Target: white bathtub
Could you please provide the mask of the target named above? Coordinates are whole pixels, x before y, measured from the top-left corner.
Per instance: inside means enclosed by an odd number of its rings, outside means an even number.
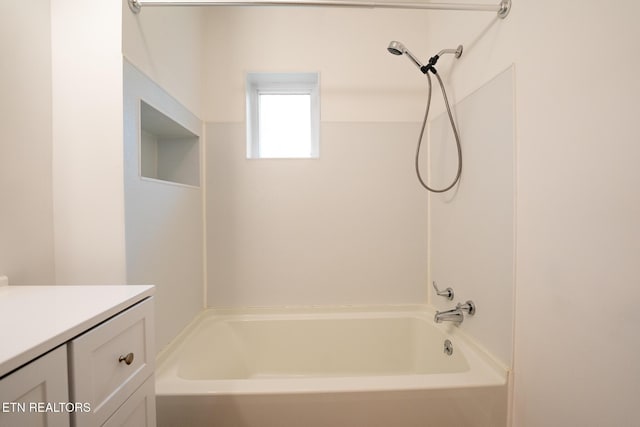
[[[507,416],[507,370],[479,349],[453,325],[435,325],[432,313],[423,307],[397,307],[287,310],[205,311],[159,356],[156,377],[158,426],[283,427],[343,427],[505,426]],[[444,354],[444,341],[452,341],[453,355]]]

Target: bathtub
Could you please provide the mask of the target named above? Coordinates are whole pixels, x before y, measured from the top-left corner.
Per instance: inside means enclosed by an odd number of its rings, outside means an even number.
[[[159,426],[277,427],[343,427],[506,426],[508,370],[477,346],[454,325],[435,325],[432,312],[423,306],[400,307],[260,310],[205,310],[158,357],[156,376],[157,417]],[[452,352],[449,356],[444,350],[446,339],[451,343]]]

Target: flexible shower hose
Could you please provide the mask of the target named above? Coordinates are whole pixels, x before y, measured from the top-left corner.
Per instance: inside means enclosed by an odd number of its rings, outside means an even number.
[[[446,187],[441,189],[435,189],[426,184],[421,175],[419,164],[419,154],[429,113],[432,93],[432,84],[431,79],[428,73],[424,74],[427,76],[428,84],[428,95],[425,114],[417,144],[415,160],[415,168],[418,179],[423,187],[429,191],[436,193],[442,193],[447,191],[454,187],[460,178],[462,170],[462,156],[460,140],[459,136],[452,114],[444,86],[444,85],[438,73],[434,73],[439,83],[445,103],[448,115],[452,128],[456,143],[458,162],[458,166],[456,175],[452,183]]]

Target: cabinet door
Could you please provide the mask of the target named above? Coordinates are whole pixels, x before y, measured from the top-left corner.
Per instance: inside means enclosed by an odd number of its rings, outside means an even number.
[[[66,346],[63,345],[33,361],[10,374],[0,380],[0,422],[0,426],[7,427],[34,427],[38,426],[59,427],[69,427],[69,415],[64,404],[69,402]]]

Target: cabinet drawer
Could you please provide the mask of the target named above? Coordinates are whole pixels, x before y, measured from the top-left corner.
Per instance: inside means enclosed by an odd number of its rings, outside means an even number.
[[[91,411],[87,413],[76,413],[72,415],[75,426],[94,425],[102,425],[106,420],[154,371],[155,355],[153,343],[153,299],[149,298],[126,310],[73,340],[69,343],[70,373],[70,393],[72,401],[91,404]]]

